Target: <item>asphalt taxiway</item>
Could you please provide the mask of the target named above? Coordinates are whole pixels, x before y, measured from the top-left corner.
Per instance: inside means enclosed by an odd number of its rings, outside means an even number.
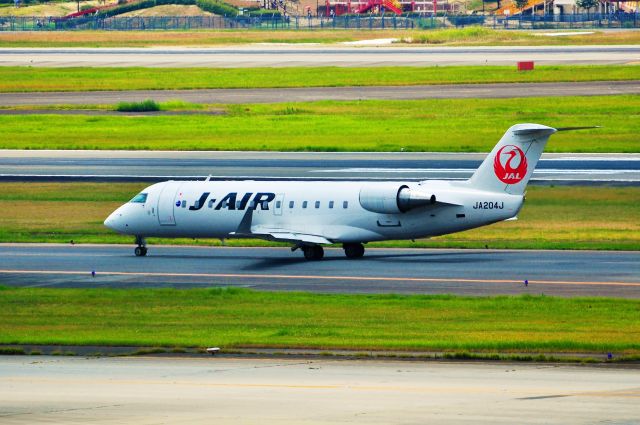
[[[298,180],[413,180],[436,179],[467,179],[476,170],[485,157],[485,153],[319,153],[297,152],[211,152],[123,151],[64,151],[0,150],[0,181],[135,181],[154,182],[172,179],[202,179],[209,175],[214,179]],[[543,154],[533,174],[531,184],[640,185],[640,154],[569,154]]]
[[[45,67],[102,66],[117,67],[134,66],[157,67],[279,67],[302,66],[437,66],[460,65],[514,65],[518,61],[534,61],[541,64],[624,64],[640,62],[640,46],[629,45],[587,46],[516,46],[444,47],[400,46],[370,48],[372,47],[299,45],[261,46],[254,45],[205,48],[0,48],[0,66],[34,66]]]
[[[513,83],[467,84],[393,86],[327,87],[243,89],[244,88],[226,89],[161,90],[49,92],[0,93],[0,105],[7,106],[42,105],[74,105],[113,104],[124,101],[139,101],[143,99],[151,99],[160,102],[178,99],[189,102],[208,104],[272,103],[277,102],[302,102],[326,100],[348,101],[353,100],[402,100],[435,99],[500,98],[512,98],[554,96],[592,96],[634,94],[640,94],[640,80],[620,81],[567,82],[555,83]],[[3,114],[23,113],[19,111],[2,111]],[[64,113],[64,111],[55,111],[51,113]]]
[[[254,248],[149,246],[148,257],[134,257],[133,246],[93,245],[1,244],[0,249],[0,285],[36,287],[172,287],[183,288],[231,285],[265,290],[334,293],[403,293],[485,295],[508,294],[542,294],[564,296],[603,296],[640,298],[640,252],[564,251],[413,249],[368,249],[363,259],[348,260],[341,249],[326,249],[323,261],[306,261],[300,252],[291,252],[289,248]]]
[[[570,424],[603,423],[636,424],[640,413],[640,368],[591,367],[544,364],[400,362],[329,360],[192,358],[96,358],[33,356],[0,356],[0,421],[5,424],[60,423],[89,423],[184,424],[203,423],[228,424],[249,423],[272,424],[330,424],[353,423],[380,424],[497,424]]]

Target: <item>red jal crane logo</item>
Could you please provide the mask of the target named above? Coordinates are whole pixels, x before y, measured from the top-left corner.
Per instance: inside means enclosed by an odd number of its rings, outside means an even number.
[[[497,153],[494,160],[494,171],[499,180],[507,184],[514,184],[520,182],[525,176],[527,172],[527,162],[525,154],[519,147],[512,145],[505,145]]]

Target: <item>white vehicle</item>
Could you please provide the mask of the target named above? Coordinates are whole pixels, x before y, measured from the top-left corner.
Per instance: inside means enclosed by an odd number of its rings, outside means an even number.
[[[559,129],[536,124],[517,124],[508,130],[470,179],[463,181],[428,180],[415,182],[248,181],[168,181],[151,185],[112,213],[103,224],[120,233],[136,236],[135,256],[147,255],[145,237],[234,238],[257,238],[293,243],[292,250],[301,249],[308,260],[320,260],[324,254],[322,244],[342,243],[347,258],[363,257],[365,243],[374,241],[423,238],[457,232],[515,218],[523,204],[525,189],[549,137]]]

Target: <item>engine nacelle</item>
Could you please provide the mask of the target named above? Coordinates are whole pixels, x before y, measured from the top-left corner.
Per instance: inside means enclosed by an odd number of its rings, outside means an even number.
[[[388,183],[372,183],[365,186],[360,190],[359,200],[362,207],[368,211],[385,214],[392,214],[403,213],[416,208],[436,203],[436,199],[435,195],[416,191],[409,188],[408,186],[390,182]]]

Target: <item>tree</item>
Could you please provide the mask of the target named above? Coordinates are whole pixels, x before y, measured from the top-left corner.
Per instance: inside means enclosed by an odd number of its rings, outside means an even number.
[[[576,0],[576,5],[580,8],[585,9],[588,11],[592,8],[598,5],[598,0]]]
[[[515,3],[516,7],[522,11],[523,8],[528,4],[528,0],[514,0],[514,5]]]

